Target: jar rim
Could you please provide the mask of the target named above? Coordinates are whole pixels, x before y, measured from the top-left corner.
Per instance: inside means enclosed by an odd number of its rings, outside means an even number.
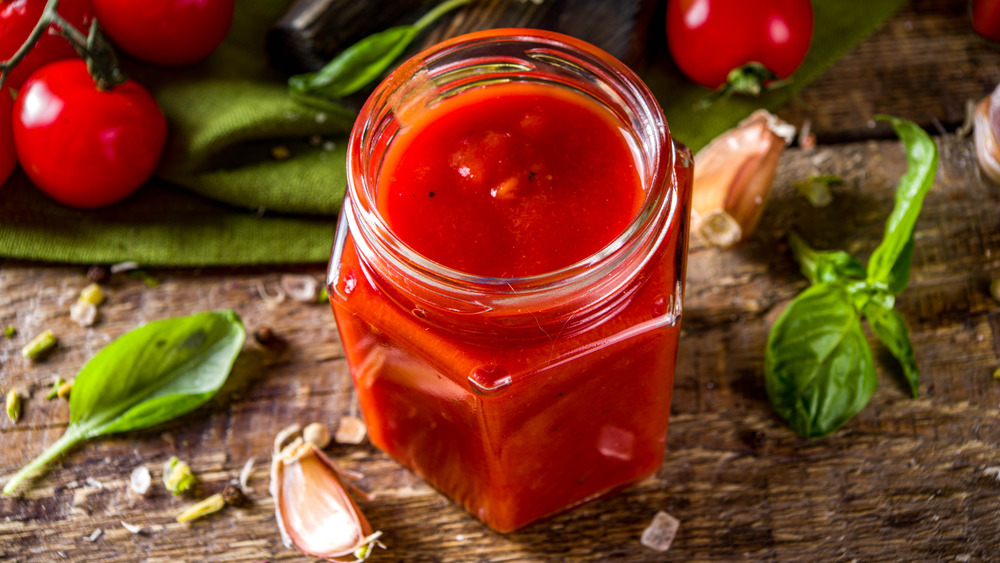
[[[475,32],[451,38],[426,49],[402,64],[380,83],[364,105],[351,133],[347,150],[347,172],[348,182],[343,215],[361,253],[374,252],[387,259],[386,265],[408,279],[416,278],[435,295],[449,295],[457,292],[497,296],[525,305],[532,296],[549,293],[560,288],[597,283],[609,274],[615,265],[629,258],[625,256],[637,237],[652,235],[664,223],[672,225],[677,206],[676,183],[673,174],[675,153],[666,120],[656,98],[634,72],[608,53],[584,41],[555,32],[524,28],[501,28]],[[393,233],[377,209],[374,181],[366,173],[365,151],[381,126],[380,112],[400,100],[398,92],[436,63],[454,56],[461,51],[500,43],[535,45],[535,49],[549,48],[575,65],[585,65],[605,79],[614,82],[610,91],[643,115],[643,135],[651,138],[648,144],[653,153],[646,163],[641,180],[648,193],[641,209],[624,230],[607,245],[582,260],[553,271],[519,277],[505,278],[478,275],[454,269],[428,259],[410,247]]]

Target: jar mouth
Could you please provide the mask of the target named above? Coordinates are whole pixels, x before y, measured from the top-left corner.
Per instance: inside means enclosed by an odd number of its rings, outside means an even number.
[[[361,254],[380,257],[381,267],[410,281],[417,280],[423,291],[445,296],[473,297],[480,294],[530,307],[531,296],[550,293],[555,288],[597,284],[634,259],[637,239],[662,237],[661,224],[671,222],[677,206],[675,182],[673,177],[674,151],[667,123],[655,97],[631,70],[609,54],[581,40],[553,32],[533,29],[511,28],[482,31],[459,36],[430,47],[402,64],[378,86],[365,104],[351,134],[347,154],[348,187],[342,217],[346,220]],[[483,276],[457,270],[426,258],[395,235],[377,208],[376,180],[386,150],[410,114],[464,90],[500,82],[514,81],[549,83],[576,90],[609,108],[619,121],[634,154],[639,175],[646,194],[640,210],[624,230],[602,249],[575,263],[550,272],[510,278]]]

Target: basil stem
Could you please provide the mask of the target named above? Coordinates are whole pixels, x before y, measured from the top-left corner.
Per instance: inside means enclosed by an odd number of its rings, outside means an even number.
[[[895,298],[908,284],[914,248],[913,230],[925,196],[933,183],[938,163],[937,149],[932,139],[914,123],[896,118],[879,116],[891,122],[907,150],[907,170],[900,180],[896,193],[894,209],[887,222],[884,238],[872,255],[867,267],[844,251],[816,251],[794,232],[790,237],[792,252],[812,286],[795,298],[774,324],[767,342],[765,360],[765,386],[773,407],[798,434],[810,438],[822,437],[835,431],[865,406],[877,386],[877,380],[872,353],[861,325],[862,314],[876,335],[899,362],[912,395],[916,397],[919,390],[919,372],[905,319],[894,309]]]
[[[814,284],[830,281],[844,281],[850,279],[865,279],[867,275],[864,265],[847,253],[842,251],[818,251],[811,248],[802,237],[793,231],[788,235],[793,254],[800,266],[802,273]]]
[[[11,494],[31,474],[79,442],[102,435],[141,429],[173,419],[207,402],[225,382],[245,339],[245,331],[239,318],[232,310],[202,313],[152,322],[123,335],[95,355],[77,375],[70,398],[70,422],[63,436],[11,478],[2,490],[5,495]]]
[[[355,93],[383,75],[404,52],[419,33],[443,15],[469,2],[471,0],[449,0],[437,6],[412,25],[396,26],[371,35],[348,47],[318,72],[295,75],[288,79],[289,94],[298,100],[309,103],[317,98],[321,100],[339,99]]]

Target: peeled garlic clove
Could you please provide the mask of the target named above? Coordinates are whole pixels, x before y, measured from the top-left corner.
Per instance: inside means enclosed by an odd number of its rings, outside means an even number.
[[[329,561],[355,561],[367,557],[372,544],[376,544],[380,533],[373,533],[371,526],[345,489],[336,466],[323,452],[310,443],[297,439],[275,456],[272,462],[270,491],[275,501],[276,518],[285,544],[294,546],[304,554]]]
[[[692,229],[713,245],[728,248],[749,237],[759,220],[772,185],[781,153],[794,137],[796,128],[764,110],[758,110],[735,127],[716,138],[696,155],[692,204]]]
[[[976,107],[974,118],[974,140],[977,158],[982,169],[991,180],[1000,184],[1000,140],[997,135],[1000,131],[1000,86],[998,86],[991,95],[983,99]]]

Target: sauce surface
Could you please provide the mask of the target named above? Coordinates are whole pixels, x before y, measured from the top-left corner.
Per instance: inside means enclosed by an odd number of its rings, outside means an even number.
[[[547,84],[505,83],[472,89],[441,101],[401,129],[386,153],[377,184],[378,209],[395,235],[420,254],[449,268],[479,276],[509,278],[541,274],[567,267],[599,251],[622,233],[638,212],[645,196],[627,140],[611,112],[583,95]]]

